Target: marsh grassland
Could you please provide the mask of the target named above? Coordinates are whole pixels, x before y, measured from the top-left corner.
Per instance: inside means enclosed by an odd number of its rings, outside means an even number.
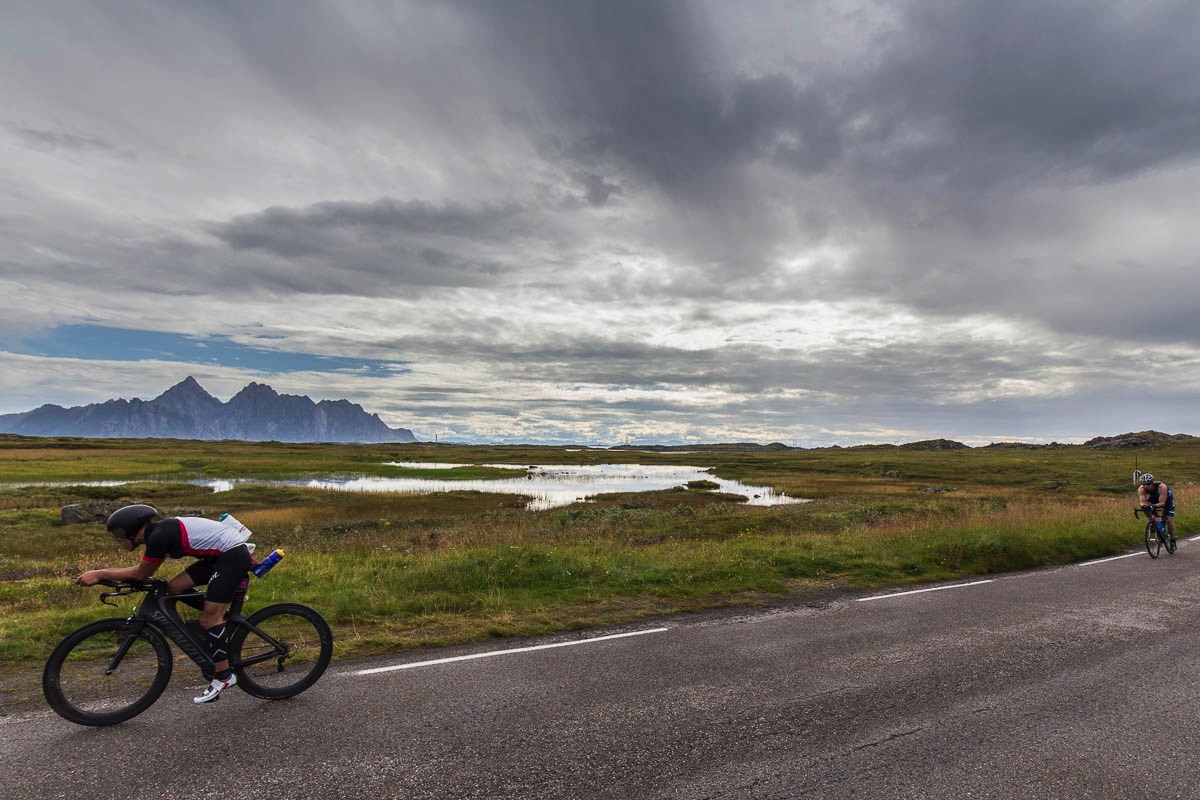
[[[801,600],[809,593],[897,586],[1080,561],[1140,547],[1140,524],[1132,517],[1134,460],[1172,485],[1178,499],[1180,536],[1195,532],[1200,521],[1200,445],[1174,444],[1130,450],[1096,450],[1080,445],[1033,449],[983,448],[935,451],[889,446],[775,451],[666,453],[440,445],[291,445],[275,443],[0,438],[0,680],[10,702],[36,694],[12,676],[32,673],[66,632],[92,619],[124,613],[98,604],[99,590],[76,587],[71,579],[85,568],[130,565],[135,559],[114,547],[100,523],[60,525],[61,507],[90,500],[149,502],[171,514],[232,512],[252,529],[261,553],[278,546],[288,551],[285,563],[251,586],[249,609],[285,598],[320,609],[334,628],[339,657],[491,638],[594,627],[662,613]],[[361,494],[284,486],[245,485],[217,494],[189,480],[236,477],[281,478],[400,474],[386,462],[452,462],[465,464],[662,463],[705,466],[719,476],[813,500],[804,504],[752,508],[734,497],[693,489],[614,495],[547,511],[527,511],[521,496],[452,491],[429,495]],[[475,479],[497,471],[484,468],[459,471]],[[167,563],[167,576],[187,562]]]

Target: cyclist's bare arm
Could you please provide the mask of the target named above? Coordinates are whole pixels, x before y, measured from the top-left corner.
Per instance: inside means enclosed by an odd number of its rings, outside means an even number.
[[[85,586],[92,586],[102,580],[115,580],[119,581],[130,580],[142,581],[151,577],[158,568],[159,563],[142,561],[132,567],[124,568],[109,568],[86,571],[76,579],[76,583]]]

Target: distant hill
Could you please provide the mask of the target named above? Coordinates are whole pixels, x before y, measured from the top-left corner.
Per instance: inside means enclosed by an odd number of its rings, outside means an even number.
[[[1080,445],[1070,445],[1053,442],[1049,443],[997,442],[980,446],[981,449],[1039,450],[1050,448],[1087,446],[1096,449],[1117,449],[1200,443],[1200,437],[1184,434],[1167,434],[1154,431],[1137,432],[1108,437],[1096,437]],[[622,445],[607,448],[613,450],[653,452],[710,452],[714,451],[755,452],[801,450],[806,448],[789,446],[778,442],[765,445],[747,442],[734,443],[654,445],[656,444]],[[958,441],[941,438],[900,444],[865,444],[853,445],[845,449],[868,451],[876,450],[947,451],[977,449]],[[838,445],[832,445],[829,449],[844,449]]]
[[[1175,443],[1180,444],[1197,443],[1200,438],[1186,434],[1167,434],[1154,431],[1145,431],[1137,433],[1128,433],[1110,437],[1097,437],[1085,442],[1085,445],[1097,449],[1117,449],[1160,446]]]
[[[924,440],[901,444],[872,444],[854,445],[846,449],[863,450],[891,450],[898,449],[914,451],[938,451],[972,449],[967,445],[958,441],[941,438],[941,439]]]
[[[943,439],[925,440],[900,445],[901,449],[909,450],[930,451],[955,450],[968,449],[968,445],[952,440]]]
[[[376,443],[416,441],[411,429],[389,427],[377,416],[346,400],[313,402],[308,396],[282,395],[266,384],[250,383],[225,404],[211,395],[191,376],[152,400],[116,400],[70,408],[48,404],[27,412],[0,416],[0,432],[32,436],[71,436],[95,438],[180,438],[210,440],[235,439],[254,441]]]
[[[1155,431],[1146,431],[1138,433],[1128,433],[1110,437],[1096,437],[1080,445],[1070,445],[1054,442],[1048,443],[996,442],[980,447],[984,449],[1011,449],[1032,450],[1076,446],[1086,446],[1095,449],[1116,449],[1200,443],[1200,437],[1186,434],[1167,434]],[[744,442],[724,444],[656,445],[624,445],[608,448],[614,450],[663,451],[780,451],[806,449],[775,442],[765,445]],[[845,449],[864,450],[890,450],[897,449],[913,451],[944,451],[978,449],[957,441],[942,438],[899,444],[868,444],[854,445]],[[832,445],[830,449],[844,449],[838,445]]]
[[[742,442],[740,443],[690,444],[670,445],[656,444],[634,445],[623,445],[613,446],[607,449],[646,452],[746,452],[781,451],[795,449],[778,442],[765,445],[754,443]]]

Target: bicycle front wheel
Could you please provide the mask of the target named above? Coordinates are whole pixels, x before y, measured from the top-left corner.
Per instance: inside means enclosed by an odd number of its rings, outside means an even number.
[[[231,663],[238,679],[237,685],[252,696],[268,699],[281,699],[299,694],[314,684],[325,671],[332,657],[333,637],[329,626],[318,612],[302,604],[282,603],[265,607],[254,613],[235,629],[230,642]]]
[[[1162,544],[1158,534],[1158,530],[1154,520],[1147,523],[1145,530],[1145,539],[1147,551],[1151,557],[1155,559],[1158,557]]]
[[[155,629],[145,626],[135,633],[127,619],[111,618],[86,625],[65,638],[51,654],[43,672],[43,692],[50,706],[63,718],[80,725],[99,726],[117,724],[136,716],[155,702],[167,685],[172,671],[172,656],[166,641]]]

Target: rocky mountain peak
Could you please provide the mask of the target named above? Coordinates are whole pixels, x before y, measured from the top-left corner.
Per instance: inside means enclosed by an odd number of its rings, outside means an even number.
[[[199,408],[214,409],[222,405],[221,401],[210,394],[198,383],[194,377],[190,376],[184,380],[168,389],[151,402],[180,411]]]
[[[191,375],[150,401],[113,400],[72,408],[47,405],[28,412],[0,416],[0,432],[37,436],[134,437],[266,440],[297,442],[415,442],[410,429],[389,427],[379,417],[346,400],[315,402],[303,395],[281,395],[268,385],[251,382],[225,404],[207,392]]]

